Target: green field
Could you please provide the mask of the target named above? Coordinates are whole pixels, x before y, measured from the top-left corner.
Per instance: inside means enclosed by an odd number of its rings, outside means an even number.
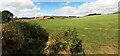
[[[111,14],[109,15],[103,15],[91,16],[78,18],[60,19],[56,19],[40,20],[33,20],[28,22],[31,24],[37,24],[39,25],[45,29],[51,34],[57,34],[66,30],[70,28],[76,28],[78,33],[78,37],[83,40],[83,43],[82,43],[85,50],[85,53],[92,54],[96,53],[99,54],[117,54],[118,50],[118,14]]]

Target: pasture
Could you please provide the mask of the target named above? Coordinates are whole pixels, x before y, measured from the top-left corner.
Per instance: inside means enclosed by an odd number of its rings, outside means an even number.
[[[29,23],[35,25],[39,25],[43,28],[47,30],[50,34],[59,34],[57,33],[62,32],[70,28],[72,28],[70,29],[76,28],[76,29],[78,33],[78,37],[83,40],[83,43],[82,43],[86,54],[117,54],[118,52],[118,14],[111,14],[109,15],[103,15],[89,16],[78,18],[72,18],[60,19],[56,19],[40,20],[32,20],[27,23]]]

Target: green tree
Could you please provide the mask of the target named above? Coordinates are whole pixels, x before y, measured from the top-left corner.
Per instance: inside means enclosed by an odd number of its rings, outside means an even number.
[[[7,10],[3,10],[2,13],[2,23],[7,22],[8,22],[12,19],[14,15],[9,11]]]

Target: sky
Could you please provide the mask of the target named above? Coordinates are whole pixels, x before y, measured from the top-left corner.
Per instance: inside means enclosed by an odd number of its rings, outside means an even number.
[[[10,0],[6,1],[4,0],[0,0],[0,11],[7,10],[8,10],[14,14],[15,16],[20,17],[32,17],[43,16],[47,15],[52,16],[52,15],[57,16],[84,16],[91,13],[99,13],[104,14],[113,13],[118,11],[118,6],[119,8],[118,4],[120,0]]]

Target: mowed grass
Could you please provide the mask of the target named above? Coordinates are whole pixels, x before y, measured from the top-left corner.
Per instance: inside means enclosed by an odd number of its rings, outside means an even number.
[[[109,15],[103,15],[91,16],[79,18],[60,19],[56,19],[42,20],[33,20],[28,22],[32,24],[37,24],[41,26],[47,30],[50,34],[57,34],[66,30],[70,28],[76,28],[76,29],[78,33],[78,37],[83,40],[83,43],[82,43],[85,50],[85,53],[88,54],[117,54],[118,52],[118,14],[113,14]]]

